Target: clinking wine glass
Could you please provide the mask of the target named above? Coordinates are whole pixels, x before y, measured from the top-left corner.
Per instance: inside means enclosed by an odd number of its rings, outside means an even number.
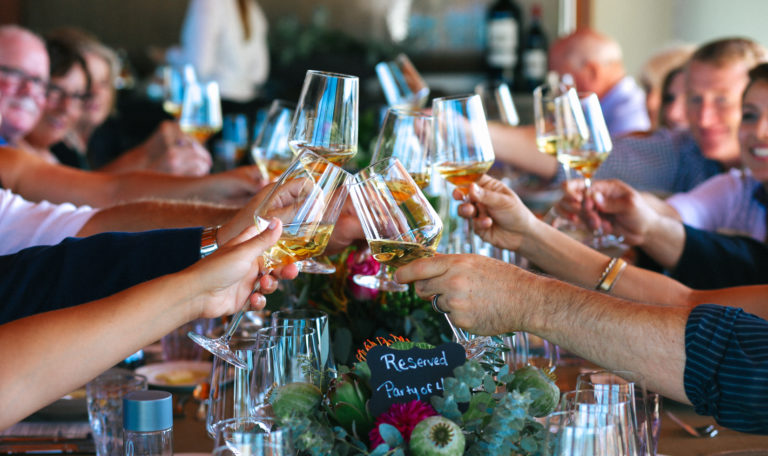
[[[222,118],[221,103],[218,84],[214,81],[207,82],[191,82],[186,85],[179,123],[181,130],[196,139],[200,144],[204,144],[213,135],[222,129]]]
[[[376,73],[389,107],[416,109],[424,107],[428,99],[430,90],[424,80],[410,60],[405,54],[399,54],[394,60],[381,62],[376,65]]]
[[[436,169],[444,179],[453,184],[464,196],[468,195],[470,185],[484,175],[493,164],[495,157],[481,99],[477,95],[440,98],[433,100],[434,133],[435,141],[435,163]],[[470,247],[470,253],[474,253],[474,232],[471,222],[468,222],[467,234]]]
[[[274,100],[269,109],[263,127],[254,142],[251,151],[253,160],[265,176],[271,181],[276,181],[292,162],[295,157],[289,145],[289,136],[292,118],[296,108],[296,104],[282,100]]]
[[[303,151],[281,177],[256,210],[254,216],[256,225],[264,229],[272,218],[279,218],[283,224],[282,234],[277,242],[263,253],[265,274],[275,268],[283,266],[322,254],[329,240],[335,224],[347,195],[348,173],[324,158],[310,151]],[[248,300],[233,318],[225,334],[217,339],[213,339],[191,332],[187,335],[210,352],[241,368],[247,367],[232,351],[229,346],[229,341],[250,305]]]
[[[390,108],[387,112],[375,146],[371,162],[375,163],[386,158],[397,158],[413,179],[422,191],[429,184],[431,175],[432,123],[432,117],[424,112],[394,108]],[[359,286],[387,291],[406,291],[408,287],[393,280],[387,266],[382,264],[377,275],[356,275],[352,278]]]
[[[498,122],[505,125],[514,126],[519,125],[519,117],[513,101],[509,87],[505,82],[496,80],[483,82],[475,86],[475,93],[481,97],[486,116],[487,122]]]
[[[357,153],[359,86],[358,77],[342,74],[310,70],[306,74],[297,108],[294,114],[289,135],[289,143],[294,152],[302,148],[306,148],[324,157],[340,167]],[[306,260],[300,264],[301,272],[329,274],[335,272],[335,267],[326,260],[322,261]]]
[[[181,114],[185,87],[189,83],[197,81],[193,65],[187,64],[182,66],[168,65],[162,67],[163,89],[163,108],[165,112],[171,115],[178,120]]]

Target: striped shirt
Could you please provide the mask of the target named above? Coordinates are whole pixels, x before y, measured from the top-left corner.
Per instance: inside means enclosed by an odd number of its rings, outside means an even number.
[[[694,308],[687,321],[685,335],[686,364],[684,374],[685,392],[699,414],[713,416],[719,424],[738,431],[768,435],[768,321],[737,308],[706,304]]]

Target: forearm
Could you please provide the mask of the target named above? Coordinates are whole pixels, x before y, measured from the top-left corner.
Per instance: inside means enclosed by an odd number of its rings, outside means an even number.
[[[216,226],[224,224],[236,214],[236,209],[216,205],[196,203],[180,203],[164,201],[144,201],[118,205],[103,209],[94,214],[78,233],[79,237],[84,237],[99,233],[111,231],[136,232],[164,228],[175,228],[199,226]]]
[[[551,179],[556,176],[559,164],[554,157],[541,153],[536,147],[534,126],[525,126],[513,127],[496,122],[488,122],[489,129],[496,159],[509,164],[520,170],[537,175],[546,179]]]
[[[665,268],[672,269],[676,266],[680,259],[685,245],[685,231],[682,223],[670,217],[664,216],[659,216],[650,225],[648,232],[645,234],[643,243],[639,246],[646,254]]]
[[[146,152],[144,143],[140,144],[140,145],[126,151],[121,154],[116,158],[107,164],[99,168],[98,171],[103,172],[108,172],[113,173],[138,171],[147,168]]]
[[[138,349],[155,341],[163,335],[192,318],[188,298],[195,285],[184,273],[169,275],[167,280],[148,282],[107,298],[78,306],[29,317],[0,326],[0,346],[5,348],[0,353],[0,363],[3,367],[0,377],[0,399],[5,405],[0,413],[0,429],[10,425],[65,394],[81,386],[94,377]]]
[[[649,389],[679,401],[688,402],[683,385],[683,375],[685,367],[685,325],[690,309],[682,307],[672,308],[638,304],[595,292],[590,292],[556,280],[539,278],[540,283],[535,287],[525,287],[529,295],[518,298],[530,300],[527,307],[531,313],[524,322],[522,329],[544,338],[604,368],[615,370],[627,370],[642,373]]]
[[[764,319],[768,319],[768,302],[766,302],[766,296],[768,296],[768,285],[755,285],[749,286],[726,288],[714,290],[693,290],[687,299],[687,303],[690,308],[707,303],[711,303],[725,306],[742,308],[747,312],[758,316]]]

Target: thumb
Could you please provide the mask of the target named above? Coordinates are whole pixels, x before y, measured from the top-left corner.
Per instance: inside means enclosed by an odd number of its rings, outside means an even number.
[[[278,219],[273,217],[269,222],[265,229],[260,231],[258,226],[254,225],[249,226],[238,235],[226,243],[225,246],[241,246],[250,251],[254,251],[253,254],[256,258],[277,242],[282,232],[282,222]]]

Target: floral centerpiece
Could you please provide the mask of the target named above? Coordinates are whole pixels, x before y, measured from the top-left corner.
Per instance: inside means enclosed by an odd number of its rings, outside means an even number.
[[[453,377],[444,377],[442,393],[431,397],[429,401],[415,400],[392,404],[387,411],[377,416],[371,416],[369,405],[371,394],[371,374],[364,349],[358,352],[359,361],[350,369],[342,366],[325,391],[309,383],[293,383],[279,387],[269,396],[278,426],[290,430],[295,449],[310,455],[404,455],[420,456],[443,455],[481,455],[485,456],[519,454],[526,455],[541,454],[546,430],[533,418],[548,415],[558,403],[559,391],[550,378],[532,365],[510,373],[508,366],[486,360],[469,360],[453,370]],[[430,348],[430,344],[407,342],[395,336],[377,341],[398,350],[406,350],[415,347]],[[367,348],[375,347],[376,341],[369,341]]]

